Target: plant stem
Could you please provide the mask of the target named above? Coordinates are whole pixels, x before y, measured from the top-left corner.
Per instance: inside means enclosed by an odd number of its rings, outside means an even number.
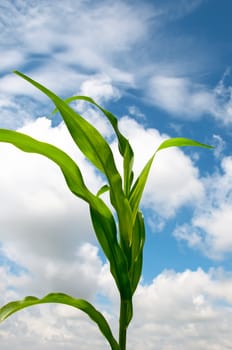
[[[120,310],[119,329],[119,342],[120,350],[126,350],[126,344],[127,326],[127,315],[128,309],[127,311],[128,303],[126,300],[121,299],[120,302]]]

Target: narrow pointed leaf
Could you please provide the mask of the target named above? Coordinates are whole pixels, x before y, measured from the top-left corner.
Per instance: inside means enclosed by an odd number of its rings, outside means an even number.
[[[171,138],[167,140],[166,140],[163,142],[161,144],[158,148],[156,152],[157,152],[160,150],[171,147],[183,147],[190,146],[207,148],[212,149],[213,147],[209,145],[202,143],[196,141],[191,139],[185,138]]]
[[[49,303],[56,303],[68,305],[83,311],[85,313],[97,324],[100,330],[110,345],[112,350],[120,350],[118,344],[113,335],[108,323],[103,315],[97,309],[84,299],[77,299],[70,296],[66,294],[60,293],[52,293],[47,295],[43,298],[39,299],[33,296],[29,296],[23,299],[23,300],[11,302],[0,308],[0,322],[4,320],[12,314],[24,308],[35,305]]]
[[[141,211],[138,211],[135,223],[133,230],[133,234],[131,250],[132,250],[131,255],[131,266],[129,272],[130,279],[131,283],[132,293],[134,293],[141,277],[143,260],[143,250],[145,239],[145,230],[144,219],[143,215]]]
[[[120,174],[119,174],[115,164],[112,152],[108,144],[99,132],[92,125],[76,112],[66,103],[59,97],[47,88],[25,75],[15,70],[15,73],[33,85],[49,97],[53,102],[61,114],[64,121],[73,139],[82,152],[99,170],[105,174],[109,182],[110,188],[110,198],[112,204],[116,210],[118,217],[121,237],[122,241],[127,243],[126,241],[131,239],[131,231],[128,235],[128,227],[130,227],[131,217],[131,209],[128,200],[125,196],[122,187],[122,180]]]
[[[110,266],[117,285],[121,293],[125,290],[130,291],[128,274],[124,254],[119,246],[117,239],[116,225],[112,213],[103,201],[98,197],[92,194],[85,185],[80,171],[77,165],[65,152],[54,146],[37,140],[27,135],[12,130],[0,129],[0,142],[4,142],[9,143],[26,152],[35,153],[45,156],[56,163],[62,171],[69,189],[77,196],[89,203],[91,210],[95,212],[101,227],[101,232],[97,231],[97,238],[104,252],[110,263]],[[120,266],[118,266],[118,261],[120,261]],[[124,280],[127,283],[124,285]]]
[[[93,126],[86,120],[65,103],[61,98],[41,84],[37,82],[25,75],[15,70],[15,73],[33,85],[42,92],[50,98],[56,106],[60,112],[65,123],[73,139],[79,148],[86,157],[102,172],[108,177],[110,178],[113,176],[118,174],[114,161],[111,149],[105,140],[95,127]]]
[[[120,131],[118,127],[118,120],[112,113],[107,110],[103,108],[98,104],[91,98],[87,96],[73,96],[63,100],[67,103],[70,103],[76,100],[83,100],[88,102],[92,104],[100,110],[101,110],[111,124],[117,136],[118,140],[118,146],[120,154],[123,156],[124,164],[124,186],[125,192],[128,196],[129,195],[129,191],[131,186],[133,177],[132,172],[134,157],[133,151],[129,142],[125,137]],[[52,113],[53,114],[57,112],[59,112],[58,111],[57,107]]]
[[[158,151],[168,148],[173,147],[180,147],[191,146],[207,148],[209,148],[210,149],[214,147],[189,139],[185,138],[173,138],[166,140],[161,143],[161,144],[153,155],[146,164],[141,173],[137,179],[131,191],[130,198],[130,204],[132,208],[133,216],[133,221],[134,221],[144,189],[145,187],[150,170],[151,166],[156,155]]]
[[[101,196],[102,194],[110,190],[110,187],[108,185],[104,185],[98,190],[97,195],[97,196]]]
[[[60,112],[65,123],[73,139],[79,148],[86,157],[102,172],[106,175],[111,184],[112,178],[116,177],[120,184],[120,177],[115,164],[113,157],[112,152],[108,144],[96,128],[71,108],[59,97],[51,91],[41,84],[37,82],[25,75],[15,70],[15,73],[33,85],[49,97],[53,102],[57,108]]]
[[[19,132],[11,130],[4,129],[0,129],[0,142],[4,142],[9,143],[20,149],[25,152],[36,153],[44,156],[55,162],[60,168],[65,178],[67,184],[69,188],[74,194],[83,199],[89,202],[93,195],[91,193],[85,185],[83,179],[82,175],[79,168],[75,162],[64,152],[58,148],[50,144],[43,142],[37,140],[29,136]]]
[[[67,103],[70,103],[76,100],[83,100],[92,104],[100,110],[106,116],[108,120],[111,124],[118,138],[119,142],[119,150],[122,156],[124,155],[126,148],[127,147],[129,142],[128,141],[125,137],[120,131],[118,127],[118,119],[110,112],[102,107],[98,104],[91,98],[87,96],[73,96],[63,100]],[[58,111],[57,107],[52,113],[53,114],[58,112]]]
[[[104,252],[106,256],[111,262],[110,269],[118,287],[120,294],[123,299],[131,299],[132,295],[131,286],[127,269],[127,264],[126,257],[118,243],[117,238],[117,232],[116,227],[113,221],[105,223],[103,222],[104,218],[101,217],[97,211],[92,208],[90,208],[91,217],[95,232],[100,243],[102,247],[105,247]]]

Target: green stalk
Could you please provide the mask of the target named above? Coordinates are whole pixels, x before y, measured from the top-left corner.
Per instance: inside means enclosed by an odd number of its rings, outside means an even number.
[[[128,324],[127,324],[128,306],[128,301],[121,298],[120,301],[120,310],[119,329],[119,344],[120,350],[126,350],[126,342],[127,330]]]

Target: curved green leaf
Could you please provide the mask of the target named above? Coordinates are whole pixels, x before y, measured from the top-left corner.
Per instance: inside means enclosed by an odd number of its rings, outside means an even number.
[[[145,241],[145,230],[144,219],[143,215],[141,211],[138,211],[133,230],[132,242],[131,251],[131,266],[129,271],[129,275],[131,282],[132,293],[134,293],[141,277],[143,260],[143,249]]]
[[[96,128],[95,128],[81,116],[77,113],[66,103],[59,97],[47,88],[25,75],[17,71],[13,71],[18,75],[33,85],[49,97],[54,103],[57,108],[60,112],[65,123],[74,141],[82,152],[99,170],[105,174],[109,182],[110,188],[110,196],[111,202],[117,212],[119,223],[120,237],[124,245],[128,245],[128,242],[131,241],[131,230],[127,231],[130,226],[131,218],[131,211],[128,199],[125,196],[122,187],[122,180],[120,174],[119,174],[115,164],[112,152],[108,144]]]
[[[74,141],[82,152],[102,173],[106,175],[110,182],[112,177],[119,175],[113,158],[112,152],[108,144],[96,128],[92,125],[75,111],[66,103],[59,97],[54,93],[46,87],[18,71],[15,71],[15,73],[33,85],[51,99],[61,114],[64,121]]]
[[[67,98],[64,100],[66,103],[70,103],[77,100],[80,100],[88,102],[98,108],[107,118],[111,124],[118,138],[119,144],[119,150],[121,155],[123,156],[125,152],[126,148],[128,144],[128,141],[120,131],[118,127],[118,120],[112,113],[105,109],[95,102],[93,98],[86,96],[80,95],[78,96],[74,96]],[[58,108],[57,108],[51,113],[54,114],[58,112]]]
[[[100,330],[110,345],[112,350],[120,350],[119,346],[113,335],[108,323],[103,315],[92,305],[84,299],[77,299],[70,296],[66,294],[60,293],[52,293],[47,295],[43,298],[39,299],[33,296],[29,296],[23,299],[23,300],[11,302],[0,308],[0,322],[4,320],[12,314],[24,308],[35,305],[47,303],[57,303],[62,304],[69,305],[76,308],[81,310],[89,316],[98,326]]]
[[[98,240],[104,252],[110,263],[110,266],[117,285],[122,295],[126,290],[128,294],[130,290],[130,285],[127,270],[127,265],[124,254],[117,241],[117,236],[116,225],[112,213],[103,201],[98,197],[92,194],[85,185],[81,172],[77,165],[65,152],[54,146],[37,140],[27,135],[11,130],[0,129],[0,142],[6,142],[12,144],[23,151],[40,154],[55,162],[60,168],[64,176],[69,189],[77,196],[89,203],[91,209],[98,218],[99,225],[101,226],[101,231],[98,230],[96,233]]]
[[[44,156],[55,162],[60,168],[65,178],[67,184],[69,188],[74,194],[88,202],[93,198],[93,194],[89,191],[85,184],[81,173],[79,168],[75,162],[64,152],[58,148],[50,144],[43,142],[37,140],[29,136],[19,132],[11,130],[4,129],[0,129],[0,142],[4,142],[9,143],[20,149],[25,152],[36,153]]]
[[[186,138],[171,138],[162,142],[160,146],[158,148],[156,152],[156,153],[160,150],[167,148],[174,147],[183,147],[190,146],[207,148],[212,149],[213,147],[209,145],[190,139]]]
[[[101,196],[102,194],[110,190],[110,187],[108,185],[104,185],[98,190],[97,195],[97,196]]]
[[[72,101],[79,100],[83,100],[92,104],[100,110],[106,117],[111,124],[117,136],[118,140],[118,148],[120,153],[123,157],[124,161],[124,188],[126,195],[129,195],[129,193],[133,178],[132,171],[134,156],[132,148],[128,140],[120,131],[118,127],[118,119],[110,112],[102,107],[98,104],[91,98],[87,96],[73,96],[63,100],[67,103],[74,102]],[[57,112],[59,112],[58,111],[57,107],[52,113],[53,114]]]
[[[134,222],[139,205],[147,180],[150,170],[151,166],[156,155],[158,151],[168,148],[173,147],[182,147],[191,146],[209,148],[213,148],[213,147],[190,139],[184,138],[173,138],[163,141],[156,151],[146,164],[142,171],[138,177],[131,191],[130,196],[130,204],[132,208],[133,216],[133,222]]]
[[[90,211],[92,221],[96,235],[103,249],[106,256],[111,263],[110,268],[111,272],[114,277],[120,293],[121,297],[124,299],[130,300],[132,296],[130,280],[129,279],[127,263],[126,257],[118,243],[117,238],[117,232],[116,227],[114,221],[105,223],[102,221],[104,220],[100,214],[91,206]]]

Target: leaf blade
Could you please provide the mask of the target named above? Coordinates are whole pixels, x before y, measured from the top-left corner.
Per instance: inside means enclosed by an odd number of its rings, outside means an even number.
[[[212,149],[214,147],[191,139],[186,138],[182,138],[178,137],[179,138],[171,138],[164,141],[161,144],[158,148],[156,152],[156,153],[161,150],[166,148],[175,147],[188,147],[186,146],[200,147]]]
[[[34,153],[42,155],[48,158],[57,164],[60,168],[65,178],[67,184],[69,188],[74,194],[83,199],[87,201],[93,196],[84,183],[84,181],[80,170],[76,163],[64,152],[58,148],[50,144],[43,142],[37,140],[25,134],[12,130],[0,129],[0,142],[3,142],[11,144],[23,151],[29,153]]]
[[[171,138],[162,142],[150,159],[148,161],[142,170],[135,183],[131,191],[129,200],[131,205],[132,209],[133,220],[135,220],[136,214],[147,180],[153,161],[157,153],[162,150],[165,149],[172,147],[185,147],[187,146],[200,147],[212,149],[213,147],[188,138]]]
[[[131,218],[131,209],[128,200],[125,196],[122,187],[122,179],[116,167],[111,149],[108,144],[99,132],[88,122],[71,108],[58,96],[44,86],[18,71],[13,72],[26,80],[50,98],[54,103],[60,112],[65,123],[74,141],[85,156],[107,177],[110,187],[110,199],[112,204],[116,210],[118,216],[120,231],[120,236],[124,246],[126,246],[131,239],[131,230],[128,234],[128,229]]]
[[[124,295],[126,290],[129,294],[130,288],[129,278],[128,276],[124,254],[117,241],[117,230],[113,215],[107,206],[99,197],[92,194],[85,185],[81,172],[77,165],[65,152],[54,146],[37,140],[27,135],[12,130],[0,129],[0,142],[5,142],[11,144],[25,152],[40,154],[48,158],[57,164],[60,168],[64,176],[69,189],[77,196],[86,201],[90,206],[90,210],[95,213],[100,223],[96,232],[97,238],[104,252],[110,263],[110,266],[113,276],[121,294]],[[127,293],[126,297],[129,297]]]
[[[77,299],[70,296],[66,294],[60,293],[51,293],[40,299],[32,296],[27,297],[22,300],[11,302],[7,304],[0,308],[0,323],[14,313],[22,309],[35,305],[49,303],[56,303],[68,305],[76,308],[82,311],[88,315],[97,325],[101,332],[104,336],[110,345],[112,350],[120,350],[118,344],[113,335],[109,325],[102,313],[97,310],[92,304],[83,299]]]

